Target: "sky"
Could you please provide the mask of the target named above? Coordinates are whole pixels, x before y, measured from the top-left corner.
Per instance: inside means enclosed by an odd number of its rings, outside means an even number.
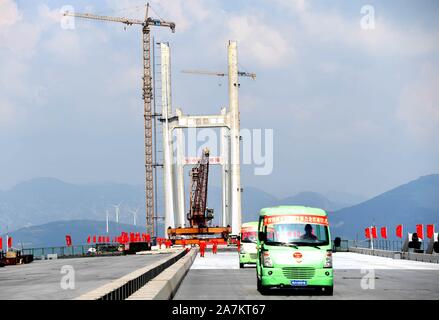
[[[257,73],[257,79],[241,78],[240,97],[241,128],[273,130],[273,171],[265,175],[255,175],[254,164],[242,165],[242,184],[259,188],[279,197],[286,197],[301,191],[342,192],[371,197],[426,174],[439,173],[439,21],[437,17],[439,5],[436,1],[339,1],[275,0],[271,1],[167,0],[151,0],[153,15],[176,23],[176,34],[156,28],[153,32],[156,41],[169,42],[171,49],[173,107],[181,107],[186,114],[215,114],[228,104],[227,79],[180,73],[186,69],[227,71],[227,40],[238,40],[240,70]],[[142,18],[144,1],[124,0],[84,1],[24,1],[0,0],[0,189],[7,189],[22,181],[41,176],[55,177],[72,183],[87,183],[107,181],[140,184],[144,182],[143,107],[141,96],[141,33],[138,27],[97,21],[75,20],[74,30],[63,28],[60,12],[68,6],[79,12]]]

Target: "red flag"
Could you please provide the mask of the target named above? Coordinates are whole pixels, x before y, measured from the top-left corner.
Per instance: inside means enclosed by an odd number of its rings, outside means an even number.
[[[151,240],[150,235],[148,234],[145,235],[146,241],[146,242],[150,242]]]
[[[112,242],[110,240],[110,236],[107,236],[107,243],[108,243]]]
[[[365,229],[365,236],[368,240],[369,239],[371,238],[370,229],[369,227]]]
[[[66,244],[69,248],[72,244],[72,240],[70,235],[66,235]]]
[[[87,243],[90,244],[91,240],[91,236],[89,235],[87,239]]]
[[[427,224],[427,237],[430,239],[434,237],[434,226],[433,224],[429,224],[428,226]]]
[[[377,231],[376,227],[372,227],[372,236],[375,240],[377,237]]]
[[[96,243],[96,235],[94,235],[93,238],[93,243]]]
[[[381,227],[380,231],[381,235],[381,236],[383,239],[387,239],[387,227]]]
[[[403,236],[403,225],[398,225],[396,228],[396,236],[400,238],[404,237]]]
[[[3,248],[3,240],[1,236],[0,238],[0,250],[4,249]]]
[[[12,237],[8,236],[7,240],[7,244],[8,248],[12,248]]]
[[[424,238],[423,235],[423,225],[421,224],[417,224],[416,227],[416,232],[418,236],[418,238],[422,239]]]

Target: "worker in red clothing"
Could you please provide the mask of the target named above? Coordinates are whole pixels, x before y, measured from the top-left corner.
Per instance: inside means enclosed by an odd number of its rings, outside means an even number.
[[[187,240],[183,239],[181,240],[181,244],[183,247],[184,249],[186,246],[186,241]]]
[[[200,251],[200,257],[204,257],[206,246],[206,242],[203,240],[202,239],[199,243]]]
[[[239,253],[240,252],[241,242],[239,236],[236,241],[237,245],[237,249]]]
[[[218,246],[217,241],[215,240],[213,240],[213,246],[212,250],[213,254],[217,254]]]

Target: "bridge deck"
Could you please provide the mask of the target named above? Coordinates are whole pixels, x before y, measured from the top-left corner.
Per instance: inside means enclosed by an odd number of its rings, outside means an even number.
[[[164,258],[167,254],[159,254],[157,255],[141,255],[98,257],[35,261],[26,265],[8,266],[0,269],[0,300],[39,299],[57,300],[70,299],[74,298],[96,288],[108,283],[142,267]],[[64,274],[61,274],[61,268],[65,265],[69,265],[73,267],[75,271],[75,289],[70,289],[66,290],[62,289],[60,283]]]
[[[256,289],[256,272],[254,266],[239,270],[238,256],[236,252],[220,252],[215,256],[208,252],[204,258],[197,257],[191,269],[182,283],[174,299],[178,300],[185,299],[198,299],[202,300],[223,299],[339,299],[439,299],[439,264],[434,264],[404,260],[400,260],[350,253],[334,253],[334,296],[330,297],[319,295],[309,291],[302,291],[295,293],[282,291],[275,294],[262,296]],[[375,277],[375,289],[365,289],[361,288],[361,280],[365,275],[360,269],[373,269]]]

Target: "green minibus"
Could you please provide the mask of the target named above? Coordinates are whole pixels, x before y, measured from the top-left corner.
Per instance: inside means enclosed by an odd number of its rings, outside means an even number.
[[[251,264],[256,265],[257,257],[257,252],[256,245],[257,247],[258,225],[258,221],[254,222],[249,222],[242,224],[241,228],[240,237],[240,245],[239,260],[240,268],[243,268],[245,264]]]
[[[300,206],[276,206],[278,207],[265,208],[260,211],[258,226],[258,235],[257,248],[258,252],[257,263],[257,288],[262,293],[267,293],[268,289],[275,288],[318,288],[323,294],[333,295],[332,247],[329,227],[326,212],[322,209]]]

